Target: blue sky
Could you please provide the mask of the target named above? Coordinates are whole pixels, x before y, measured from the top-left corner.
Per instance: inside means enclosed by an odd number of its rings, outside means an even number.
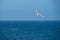
[[[60,20],[60,1],[58,0],[0,0],[0,20]],[[41,17],[37,16],[36,15],[34,11],[33,10],[34,8],[38,8],[41,12],[46,18],[47,19],[42,19]]]

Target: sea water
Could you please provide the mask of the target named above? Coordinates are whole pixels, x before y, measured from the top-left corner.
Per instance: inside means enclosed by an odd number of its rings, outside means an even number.
[[[60,21],[0,21],[0,40],[60,40]]]

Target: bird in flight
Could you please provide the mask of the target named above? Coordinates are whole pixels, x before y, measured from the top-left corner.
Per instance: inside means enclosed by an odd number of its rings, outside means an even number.
[[[40,14],[38,10],[34,10],[37,16],[39,16],[43,18],[44,18],[46,17],[41,14],[41,12]]]

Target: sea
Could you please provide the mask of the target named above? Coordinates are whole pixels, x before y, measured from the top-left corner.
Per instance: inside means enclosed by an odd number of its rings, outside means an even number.
[[[0,40],[60,40],[60,21],[0,21]]]

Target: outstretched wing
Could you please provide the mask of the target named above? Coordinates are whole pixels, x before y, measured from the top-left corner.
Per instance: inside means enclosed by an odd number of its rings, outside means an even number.
[[[37,8],[32,10],[35,11],[33,12],[39,13],[38,9]]]

